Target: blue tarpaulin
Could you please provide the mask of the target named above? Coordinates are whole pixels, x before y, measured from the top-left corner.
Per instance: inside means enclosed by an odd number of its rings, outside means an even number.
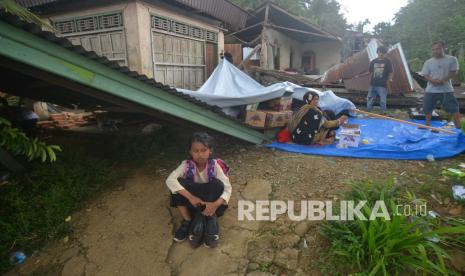
[[[431,132],[430,130],[417,128],[417,127],[389,120],[381,119],[368,119],[350,118],[349,124],[359,124],[361,127],[361,138],[368,142],[368,144],[360,143],[359,147],[349,148],[337,148],[336,143],[331,145],[321,146],[315,145],[307,146],[288,143],[282,143],[274,142],[267,145],[267,147],[295,153],[318,155],[363,158],[407,160],[426,160],[428,155],[432,155],[436,159],[448,158],[459,154],[465,151],[465,135],[459,130],[455,130],[457,134],[437,133]],[[433,126],[437,127],[441,127],[443,123],[437,122],[433,122]],[[415,122],[422,123],[420,120]]]

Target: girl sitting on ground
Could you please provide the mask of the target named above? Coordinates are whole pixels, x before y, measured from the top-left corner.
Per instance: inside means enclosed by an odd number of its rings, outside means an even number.
[[[303,97],[304,105],[293,115],[287,127],[293,142],[297,144],[305,145],[316,144],[325,145],[333,143],[335,139],[335,131],[339,126],[347,121],[348,118],[345,114],[338,119],[331,120],[327,118],[332,116],[325,116],[318,106],[319,96],[316,92],[307,92]]]
[[[174,241],[181,242],[188,238],[193,246],[196,247],[203,241],[206,247],[217,247],[219,238],[219,229],[217,218],[221,216],[227,208],[227,204],[231,195],[232,189],[229,179],[228,174],[229,169],[221,159],[213,159],[210,157],[213,151],[212,144],[212,137],[205,133],[195,133],[190,141],[189,146],[190,159],[183,161],[177,169],[172,172],[166,180],[166,184],[171,192],[170,206],[177,208],[183,220],[179,228],[174,235]]]

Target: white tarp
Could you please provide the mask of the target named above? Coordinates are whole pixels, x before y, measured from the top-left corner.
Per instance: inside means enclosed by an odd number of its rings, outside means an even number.
[[[216,68],[208,80],[196,91],[181,89],[176,90],[194,97],[211,105],[215,105],[221,107],[227,113],[232,115],[235,114],[234,107],[262,102],[283,96],[287,92],[293,93],[293,98],[301,100],[304,94],[309,91],[314,91],[320,95],[320,108],[323,110],[331,110],[337,114],[343,110],[347,109],[351,110],[355,109],[355,105],[348,100],[338,97],[331,91],[322,92],[315,89],[302,87],[289,82],[284,82],[278,83],[265,87],[237,68],[226,60],[223,60]]]

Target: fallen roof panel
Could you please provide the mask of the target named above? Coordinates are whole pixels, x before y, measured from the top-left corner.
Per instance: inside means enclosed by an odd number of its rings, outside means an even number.
[[[346,88],[350,90],[361,91],[368,91],[370,80],[370,75],[360,76],[361,74],[369,71],[369,63],[377,57],[376,51],[379,45],[378,41],[373,38],[364,50],[353,55],[340,64],[338,64],[332,67],[325,72],[321,80],[322,83],[338,83],[343,81]],[[388,88],[390,94],[395,95],[399,95],[414,91],[413,80],[400,43],[398,43],[391,47],[386,55],[392,62],[393,70],[393,83]]]
[[[72,45],[67,39],[58,37],[52,33],[43,31],[36,25],[27,23],[14,16],[4,13],[0,13],[0,55],[10,59],[74,82],[121,100],[159,111],[178,118],[254,143],[260,143],[266,138],[263,134],[250,128],[241,122],[223,113],[220,108],[212,106],[176,91],[176,90],[138,73],[130,70],[92,52],[87,51],[81,46]]]

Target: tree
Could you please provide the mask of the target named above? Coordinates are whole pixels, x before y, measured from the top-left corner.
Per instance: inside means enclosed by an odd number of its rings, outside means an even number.
[[[401,42],[408,58],[411,59],[417,58],[424,60],[430,56],[430,47],[432,42],[439,39],[445,40],[448,50],[452,53],[460,50],[465,40],[465,16],[465,1],[453,0],[412,0],[396,14],[394,24],[386,23],[380,23],[375,26],[374,34],[388,43]]]
[[[386,42],[390,44],[401,42],[408,60],[414,60],[416,65],[411,69],[419,70],[423,62],[431,56],[431,42],[438,40],[444,40],[446,43],[446,50],[448,54],[452,54],[457,56],[461,64],[465,65],[465,59],[463,55],[465,43],[465,1],[461,0],[411,0],[406,6],[401,8],[395,17],[394,24],[384,22],[377,24],[374,28],[374,35]],[[465,81],[465,68],[461,67],[459,74],[462,81]]]
[[[0,147],[16,155],[20,155],[26,157],[30,160],[39,159],[44,163],[47,159],[51,162],[56,161],[56,152],[62,150],[58,145],[46,145],[44,142],[40,141],[36,138],[31,139],[18,129],[12,127],[11,123],[7,120],[1,117],[0,118]],[[0,0],[0,9],[15,15],[28,22],[35,23],[41,26],[52,28],[38,17],[12,0]]]
[[[369,19],[365,19],[364,21],[361,21],[356,24],[354,28],[355,28],[355,30],[361,33],[365,32],[364,31],[365,26],[370,24],[371,23]]]
[[[385,43],[390,44],[394,44],[399,41],[399,37],[394,27],[391,23],[387,22],[380,22],[373,27],[373,34],[377,37],[382,39]]]
[[[294,14],[302,16],[305,20],[318,25],[338,35],[342,36],[345,32],[348,26],[346,20],[342,14],[340,4],[334,0],[272,0],[272,2]],[[265,3],[265,0],[231,0],[236,4],[246,10],[254,10],[264,3]]]
[[[343,36],[348,26],[347,22],[341,12],[341,6],[337,1],[333,0],[302,0],[301,2],[303,7],[306,7],[302,11],[301,9],[302,16],[307,17],[312,21],[324,28],[338,35]]]

